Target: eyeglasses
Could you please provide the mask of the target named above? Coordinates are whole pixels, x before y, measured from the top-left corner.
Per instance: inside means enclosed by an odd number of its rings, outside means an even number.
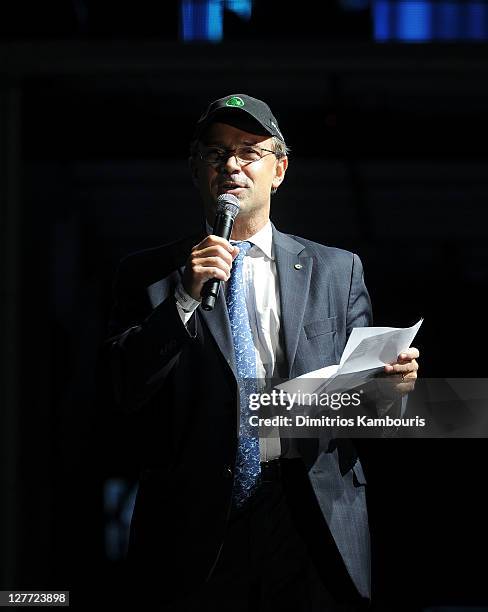
[[[232,149],[228,149],[217,147],[206,147],[198,152],[200,157],[206,164],[216,167],[226,162],[230,156],[235,156],[238,163],[245,164],[258,161],[269,154],[276,154],[274,151],[257,146],[242,145]]]

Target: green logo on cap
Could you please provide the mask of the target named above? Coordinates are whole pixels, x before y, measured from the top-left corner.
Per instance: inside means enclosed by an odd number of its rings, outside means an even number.
[[[241,98],[237,96],[233,96],[226,101],[226,106],[242,107],[245,103],[244,102]]]

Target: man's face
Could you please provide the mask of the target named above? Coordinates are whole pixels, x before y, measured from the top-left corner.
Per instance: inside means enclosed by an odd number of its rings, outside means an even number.
[[[287,165],[287,158],[277,159],[275,155],[266,151],[261,159],[251,162],[243,162],[237,161],[235,156],[230,156],[216,167],[208,164],[200,159],[192,160],[192,172],[194,181],[200,192],[203,199],[207,221],[213,223],[218,195],[229,193],[237,197],[240,202],[240,216],[269,216],[271,188],[276,189],[283,180]],[[274,150],[273,139],[265,136],[253,134],[223,123],[212,123],[203,136],[204,145],[228,149],[233,149],[238,146],[245,145],[256,145],[262,148]]]

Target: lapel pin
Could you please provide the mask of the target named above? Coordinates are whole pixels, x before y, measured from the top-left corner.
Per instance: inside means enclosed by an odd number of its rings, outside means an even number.
[[[294,267],[297,271],[298,270],[302,269],[303,266],[300,264],[295,264]]]

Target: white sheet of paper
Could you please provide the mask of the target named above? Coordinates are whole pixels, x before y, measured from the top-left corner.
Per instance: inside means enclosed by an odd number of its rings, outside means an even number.
[[[347,391],[365,382],[383,369],[385,364],[395,361],[400,352],[409,348],[423,321],[421,318],[416,324],[408,328],[370,327],[354,328],[350,335],[339,364],[325,367],[305,374],[276,386],[291,394],[299,391],[309,393],[319,393],[327,388],[327,392],[338,391]]]

